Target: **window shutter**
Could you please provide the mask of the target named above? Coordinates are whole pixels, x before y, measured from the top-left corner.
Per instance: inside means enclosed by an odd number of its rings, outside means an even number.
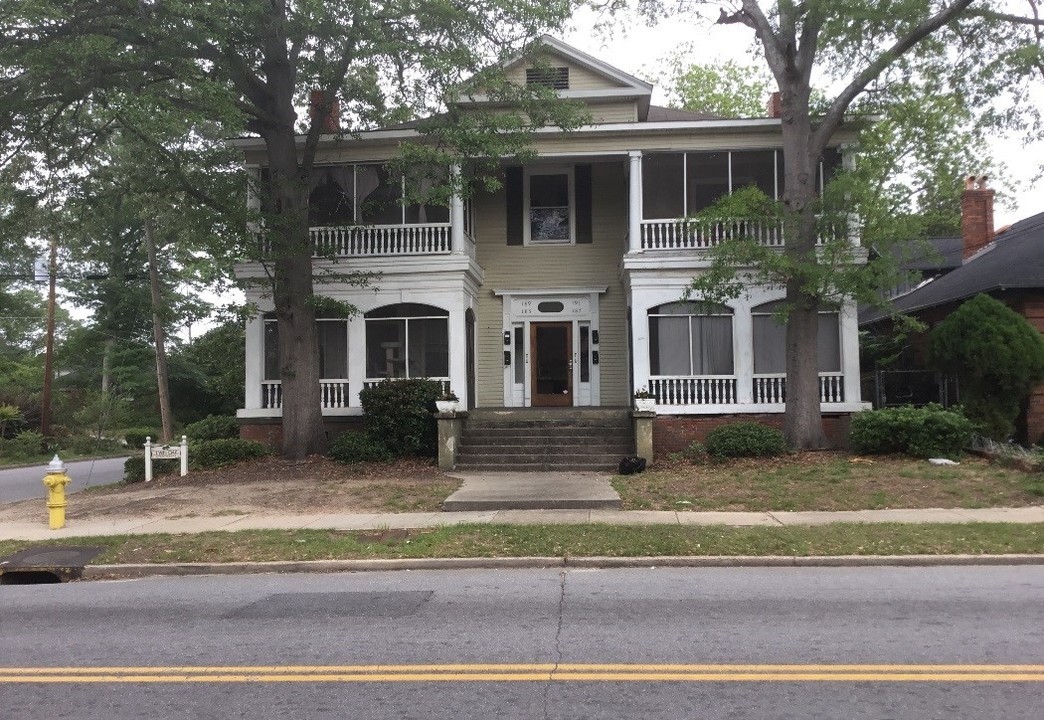
[[[507,245],[523,245],[523,173],[521,167],[506,167],[504,185],[506,200],[506,239]]]
[[[574,169],[576,214],[576,244],[589,244],[593,242],[592,219],[592,166],[588,164],[577,164]]]

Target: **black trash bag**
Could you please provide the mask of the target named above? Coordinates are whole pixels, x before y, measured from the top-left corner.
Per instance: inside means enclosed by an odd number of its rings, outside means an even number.
[[[634,456],[636,457],[625,457],[620,461],[618,471],[619,475],[628,475],[640,473],[646,469],[647,463],[645,458]]]

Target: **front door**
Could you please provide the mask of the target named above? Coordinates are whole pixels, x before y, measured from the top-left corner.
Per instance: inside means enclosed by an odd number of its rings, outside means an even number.
[[[533,359],[531,366],[531,405],[536,406],[573,406],[572,323],[531,323],[531,352]]]

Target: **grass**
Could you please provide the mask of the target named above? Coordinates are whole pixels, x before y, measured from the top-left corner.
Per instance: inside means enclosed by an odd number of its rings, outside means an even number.
[[[705,460],[701,462],[672,461],[642,474],[615,478],[612,483],[622,499],[624,509],[748,511],[786,510],[847,510],[938,507],[963,508],[1022,506],[1041,502],[1044,486],[1040,475],[1002,466],[968,455],[956,466],[932,466],[927,461],[898,457],[863,458],[832,452],[795,454],[778,458],[716,462]]]
[[[23,541],[0,541],[0,557],[26,547],[50,544],[103,546],[107,549],[92,564],[261,561],[386,558],[517,557],[610,556],[615,557],[778,555],[791,556],[843,555],[978,554],[1044,553],[1044,524],[972,523],[968,524],[843,524],[807,527],[783,527],[552,525],[515,526],[463,525],[435,529],[391,532],[302,530],[295,531],[255,530],[178,535],[113,536],[32,543]]]

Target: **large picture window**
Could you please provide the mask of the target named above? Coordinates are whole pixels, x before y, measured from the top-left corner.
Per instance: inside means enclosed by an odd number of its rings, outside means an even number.
[[[406,378],[447,378],[449,373],[448,311],[422,304],[402,303],[372,310],[365,315],[366,335],[367,377],[371,379]]]
[[[348,378],[348,349],[347,319],[318,319],[316,324],[320,369],[320,380],[332,379],[343,380]],[[281,380],[280,363],[280,349],[277,320],[273,317],[266,317],[264,321],[263,344],[263,379],[267,381]]]
[[[656,376],[734,375],[733,326],[733,310],[726,306],[708,303],[676,302],[649,309],[649,326],[651,375]]]
[[[781,374],[786,372],[786,326],[777,319],[775,313],[783,306],[783,301],[776,301],[760,305],[752,309],[754,368],[754,374]],[[819,313],[818,322],[818,347],[817,360],[818,372],[825,373],[841,372],[839,312],[831,310]]]

